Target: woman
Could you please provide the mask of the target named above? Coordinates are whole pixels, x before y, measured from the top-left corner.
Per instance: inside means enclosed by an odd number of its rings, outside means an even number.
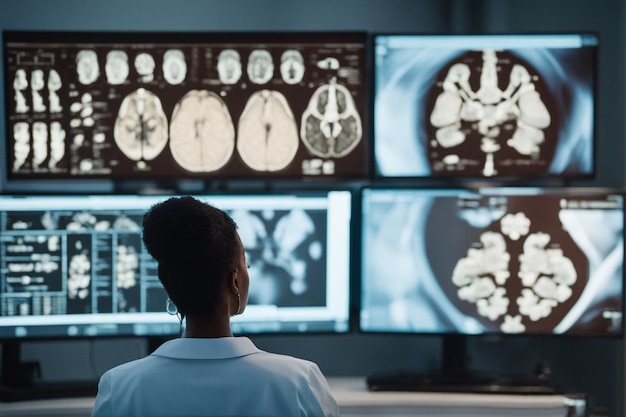
[[[247,303],[249,282],[244,250],[234,222],[225,212],[187,196],[171,198],[154,206],[144,215],[143,238],[146,248],[158,263],[158,275],[171,301],[177,308],[181,322],[187,320],[183,337],[166,342],[147,357],[118,366],[108,371],[101,377],[92,417],[116,416],[155,417],[178,416],[339,416],[339,409],[317,364],[288,356],[261,351],[247,337],[233,337],[230,327],[230,316],[243,313]]]

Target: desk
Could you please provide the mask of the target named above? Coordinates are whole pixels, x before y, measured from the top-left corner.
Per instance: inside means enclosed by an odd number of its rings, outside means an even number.
[[[573,408],[567,407],[568,397],[561,395],[529,395],[430,393],[396,392],[369,392],[366,387],[364,377],[352,377],[348,378],[328,378],[334,396],[340,407],[343,417],[369,416],[436,417],[474,417],[478,416],[485,417],[576,417],[585,415],[572,412]],[[5,403],[0,403],[0,416],[21,417],[89,417],[94,401],[92,396],[82,398],[73,398]]]

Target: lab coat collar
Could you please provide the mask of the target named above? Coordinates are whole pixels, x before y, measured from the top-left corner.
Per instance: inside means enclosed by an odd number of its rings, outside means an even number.
[[[155,350],[151,355],[181,359],[224,359],[244,356],[256,353],[261,352],[248,337],[224,337],[222,338],[179,338],[167,341]]]

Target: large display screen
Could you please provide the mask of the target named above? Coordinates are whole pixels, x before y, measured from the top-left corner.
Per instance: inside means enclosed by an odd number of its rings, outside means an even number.
[[[365,178],[369,167],[365,117],[367,87],[365,33],[100,33],[27,32],[5,31],[3,35],[6,112],[7,162],[7,179],[103,178],[108,179],[166,179]]]
[[[401,189],[366,188],[362,195],[362,267],[360,329],[367,332],[454,334],[563,334],[585,336],[618,336],[622,335],[624,235],[624,199],[622,193],[590,189],[568,189],[498,188],[477,190]]]
[[[144,248],[141,235],[142,216],[150,206],[167,198],[163,196],[0,196],[0,339],[25,338],[92,337],[127,335],[177,335],[180,330],[178,319],[166,311],[167,296],[157,276],[157,264]],[[237,334],[276,332],[348,332],[349,298],[351,192],[333,191],[326,194],[290,195],[214,195],[197,197],[227,211],[236,221],[250,267],[249,304],[243,315],[232,317],[232,331]]]
[[[391,35],[379,34],[374,37],[374,152],[376,175],[382,177],[531,178],[557,178],[592,177],[595,173],[595,96],[598,38],[594,34],[460,35]]]

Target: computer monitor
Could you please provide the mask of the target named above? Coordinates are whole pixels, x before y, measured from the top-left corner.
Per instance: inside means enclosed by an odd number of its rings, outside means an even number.
[[[594,34],[498,34],[462,35],[387,34],[374,34],[374,101],[373,130],[375,176],[401,178],[407,177],[473,179],[495,178],[512,180],[589,178],[595,176],[595,116],[598,37]]]
[[[362,179],[368,176],[369,163],[366,115],[366,33],[333,32],[309,33],[224,33],[62,32],[4,31],[3,36],[5,85],[6,175],[8,181],[73,179],[78,180],[197,180]]]
[[[436,334],[539,334],[544,335],[555,334],[600,337],[618,337],[622,336],[624,235],[623,194],[617,191],[585,189],[488,188],[478,190],[448,189],[400,189],[368,188],[363,190],[361,253],[362,265],[360,327],[361,331]]]
[[[404,371],[381,370],[367,379],[371,389],[524,393],[551,393],[555,391],[550,375],[533,370],[522,376],[510,370],[494,375],[483,375],[468,364],[469,353],[465,351],[469,339],[484,336],[496,340],[515,337],[566,337],[618,339],[623,336],[624,195],[621,191],[602,189],[571,189],[511,188],[455,189],[370,187],[362,190],[360,303],[359,331],[369,333],[439,336],[442,340],[441,364],[438,371],[431,373],[412,372],[409,364]]]
[[[180,330],[178,319],[166,311],[167,296],[158,278],[156,261],[146,252],[141,239],[141,220],[148,208],[167,196],[135,195],[50,195],[46,196],[0,196],[0,340],[60,339],[123,336],[176,336]],[[246,251],[250,277],[249,304],[244,314],[232,318],[232,331],[237,334],[268,333],[349,332],[349,298],[351,193],[347,191],[332,191],[327,193],[258,195],[203,195],[197,197],[227,211],[235,220]]]

